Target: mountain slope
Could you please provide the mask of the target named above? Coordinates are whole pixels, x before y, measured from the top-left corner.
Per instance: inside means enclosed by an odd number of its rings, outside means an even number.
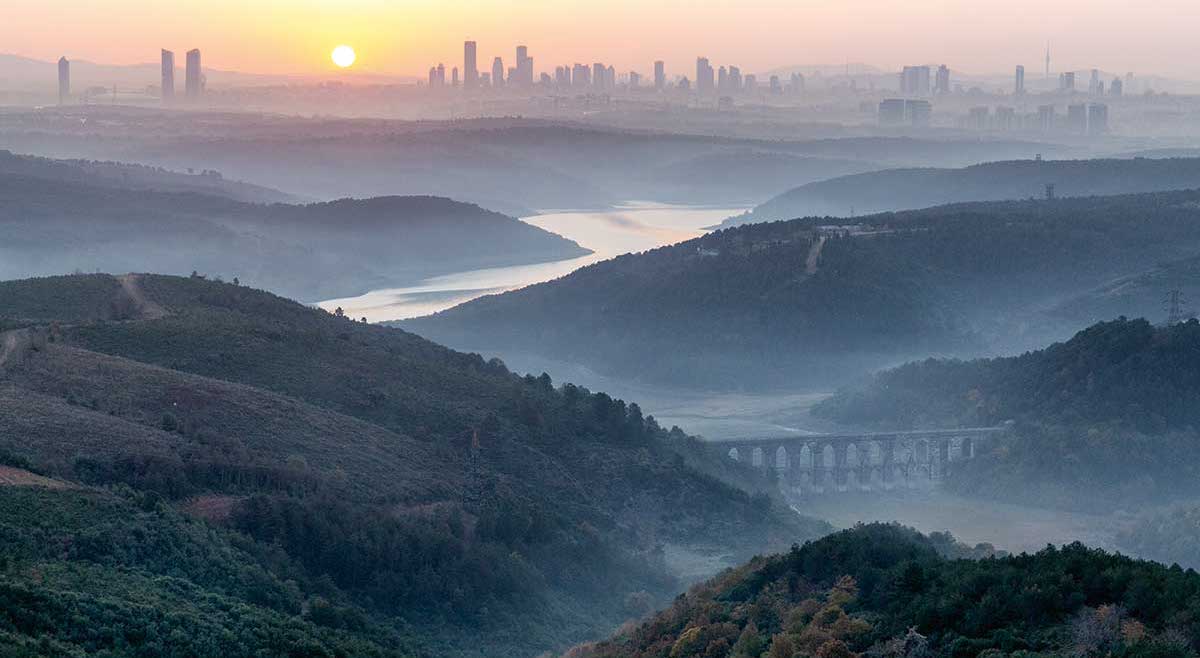
[[[1053,184],[1058,197],[1109,195],[1200,188],[1200,158],[1136,159],[1051,160],[1032,160],[993,162],[956,169],[893,169],[839,177],[803,185],[770,199],[743,215],[724,220],[722,227],[754,222],[785,220],[805,216],[847,216],[921,208],[951,203],[1038,198],[1044,197],[1046,185]]]
[[[121,282],[103,274],[0,283],[0,302],[18,346],[0,367],[0,458],[40,474],[82,485],[155,492],[180,509],[194,510],[253,546],[274,546],[292,564],[377,623],[437,655],[528,655],[601,634],[649,602],[671,595],[681,572],[665,553],[714,553],[727,561],[823,532],[827,526],[797,517],[770,494],[771,482],[724,459],[711,458],[679,430],[665,431],[633,405],[543,378],[513,376],[502,364],[449,350],[397,330],[357,323],[247,288],[197,279],[139,275]]]
[[[964,548],[943,535],[928,538],[900,526],[863,525],[793,549],[786,554],[757,559],[679,597],[670,608],[607,641],[571,652],[577,658],[740,656],[899,656],[1060,655],[1188,656],[1199,639],[1194,616],[1200,601],[1200,574],[1109,554],[1076,543],[1059,548],[1049,547],[1032,555],[963,560]]]
[[[301,205],[245,203],[207,194],[161,191],[191,189],[169,177],[141,176],[146,180],[131,184],[123,172],[116,183],[111,168],[46,162],[0,178],[0,278],[43,276],[73,271],[160,271],[182,275],[194,271],[238,279],[306,300],[328,299],[416,281],[447,272],[569,258],[590,253],[573,242],[500,213],[437,197],[392,197]]]
[[[1020,349],[1077,331],[1080,326],[1052,309],[1117,278],[1142,274],[1165,262],[1200,254],[1200,192],[1178,192],[1110,197],[955,205],[865,217],[852,226],[826,226],[827,220],[815,218],[745,226],[719,231],[681,244],[598,263],[557,280],[494,296],[484,297],[434,315],[403,322],[403,326],[444,344],[502,355],[528,353],[581,364],[606,374],[693,387],[777,387],[836,384],[869,369],[933,354],[949,355]]]

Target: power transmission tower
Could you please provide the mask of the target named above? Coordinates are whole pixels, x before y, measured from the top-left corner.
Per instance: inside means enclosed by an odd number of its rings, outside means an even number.
[[[1167,326],[1173,326],[1185,320],[1187,315],[1184,309],[1185,300],[1181,290],[1177,289],[1173,289],[1168,292],[1164,302],[1168,312],[1167,322]]]

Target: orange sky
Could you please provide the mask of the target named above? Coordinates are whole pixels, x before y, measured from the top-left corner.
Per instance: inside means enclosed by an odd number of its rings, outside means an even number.
[[[5,7],[0,28],[0,51],[48,60],[63,55],[105,63],[154,62],[161,46],[181,52],[196,46],[203,50],[206,66],[252,72],[314,74],[330,71],[329,50],[344,41],[357,49],[359,71],[423,75],[430,63],[460,64],[463,38],[478,40],[481,68],[488,69],[495,54],[510,64],[517,42],[528,44],[539,72],[560,63],[603,61],[648,72],[652,59],[666,59],[670,73],[690,73],[696,55],[705,54],[718,63],[736,63],[749,72],[792,64],[836,64],[852,60],[892,69],[904,63],[944,62],[961,71],[1006,72],[1017,62],[1039,71],[1046,40],[1052,40],[1055,69],[1097,68],[1200,78],[1200,59],[1194,46],[1200,26],[1200,0],[716,0],[687,2],[679,0],[478,0],[36,0]]]

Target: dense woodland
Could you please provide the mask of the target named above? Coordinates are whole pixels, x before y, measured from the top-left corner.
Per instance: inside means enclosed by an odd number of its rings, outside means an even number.
[[[1033,555],[981,557],[945,536],[926,537],[900,526],[875,524],[857,527],[729,571],[677,598],[672,606],[643,623],[625,628],[609,641],[577,649],[569,655],[593,658],[673,658],[702,657],[768,658],[877,656],[882,657],[947,656],[1194,656],[1200,647],[1200,576],[1194,571],[1131,559],[1076,544],[1047,548]]]
[[[322,598],[316,614],[357,641],[388,649],[411,647],[438,655],[527,655],[599,634],[661,601],[680,585],[664,549],[723,555],[729,561],[827,531],[828,525],[798,517],[771,493],[771,481],[726,459],[709,458],[682,431],[663,429],[634,404],[541,377],[513,375],[502,363],[452,351],[398,330],[358,323],[241,286],[205,280],[144,275],[123,283],[103,274],[0,283],[0,305],[10,329],[0,370],[0,463],[83,488],[65,490],[109,504],[163,508],[168,525],[206,528],[238,546],[276,580],[296,585],[278,623],[302,621],[313,597]],[[156,597],[163,562],[132,567],[141,580],[127,586],[131,597]],[[82,643],[51,619],[50,626],[14,626],[6,631],[31,642],[44,635],[64,643]],[[108,569],[107,563],[44,554],[34,569]],[[341,637],[297,625],[297,639],[336,653]],[[126,635],[124,653],[152,652],[149,636]],[[172,573],[191,586],[222,592],[220,582]],[[85,537],[67,526],[60,541],[78,545]],[[0,498],[30,494],[0,485]],[[41,499],[44,505],[74,504],[69,497]],[[211,554],[203,544],[178,549]],[[60,596],[75,596],[65,583]]]
[[[904,428],[983,426],[1014,422],[1012,435],[984,459],[967,464],[956,484],[963,491],[1004,498],[1022,497],[1028,502],[1110,506],[1116,501],[1129,502],[1194,495],[1200,471],[1193,460],[1179,457],[1193,453],[1200,421],[1200,323],[1194,320],[1167,327],[1155,327],[1145,320],[1120,319],[1088,327],[1068,341],[1019,356],[969,361],[927,359],[880,373],[868,385],[846,389],[818,406],[813,413],[845,423],[893,429]]]
[[[181,275],[201,271],[310,301],[362,294],[371,289],[405,284],[448,272],[571,258],[590,253],[573,242],[503,214],[438,197],[386,197],[305,204],[239,202],[241,187],[225,190],[214,173],[212,186],[188,185],[195,176],[176,175],[124,165],[102,165],[7,156],[0,152],[0,226],[7,236],[0,248],[0,280],[82,271],[151,271]],[[145,186],[159,177],[168,179],[162,190]]]
[[[1058,197],[1080,197],[1191,189],[1200,187],[1200,158],[1155,158],[1056,160],[1026,160],[982,163],[956,169],[892,169],[829,178],[803,185],[772,198],[742,215],[730,218],[721,225],[727,227],[745,223],[784,220],[796,217],[828,215],[842,217],[873,213],[922,208],[952,203],[1044,198],[1047,184],[1053,184]]]
[[[598,263],[554,281],[472,301],[436,315],[405,322],[403,326],[447,345],[502,354],[526,352],[585,365],[606,374],[685,386],[740,388],[827,386],[848,380],[867,370],[929,355],[967,355],[1040,346],[1079,330],[1078,318],[1121,307],[1121,301],[1095,292],[1116,278],[1157,271],[1161,263],[1193,257],[1200,249],[1200,192],[1173,192],[1142,195],[955,205],[859,218],[853,227],[831,218],[813,218],[728,228],[684,243]],[[1141,287],[1158,304],[1165,292]],[[1073,315],[1063,316],[1061,304],[1072,305]]]

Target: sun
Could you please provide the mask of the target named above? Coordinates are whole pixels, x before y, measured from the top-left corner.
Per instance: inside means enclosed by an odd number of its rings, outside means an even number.
[[[331,52],[331,58],[335,65],[341,68],[347,68],[354,64],[356,57],[355,51],[349,45],[339,45]]]

